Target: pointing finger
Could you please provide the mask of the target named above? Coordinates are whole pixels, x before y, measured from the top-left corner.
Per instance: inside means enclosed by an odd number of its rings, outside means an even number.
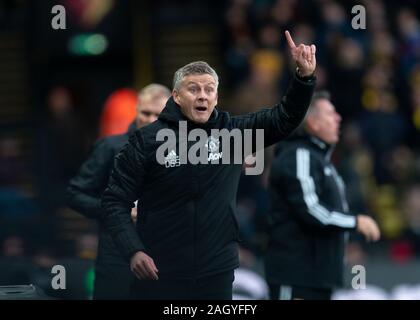
[[[285,34],[289,47],[293,49],[294,48],[296,48],[296,46],[289,32],[290,31],[285,31]]]

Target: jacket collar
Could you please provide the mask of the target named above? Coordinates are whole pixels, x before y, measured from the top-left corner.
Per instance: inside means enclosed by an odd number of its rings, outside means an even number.
[[[213,126],[217,123],[218,117],[219,115],[217,109],[215,108],[210,116],[209,120],[204,124],[199,124],[195,123],[190,120],[182,113],[181,108],[174,100],[173,97],[170,97],[166,104],[166,105],[159,117],[159,120],[174,123],[177,125],[179,124],[179,121],[187,121],[189,127],[194,127],[209,128]]]
[[[303,142],[308,143],[321,152],[324,156],[326,160],[330,161],[332,153],[333,153],[335,146],[327,143],[321,139],[313,135],[308,134],[306,131],[300,128],[284,141],[285,144],[296,142]],[[278,151],[282,149],[283,142],[281,142],[278,147]]]
[[[324,153],[326,159],[329,160],[331,159],[331,156],[334,150],[335,146],[327,143],[321,139],[315,136],[307,134],[309,141]]]
[[[315,144],[319,149],[324,150],[328,149],[328,144],[321,139],[317,137],[312,135],[308,135],[308,137],[312,144]]]

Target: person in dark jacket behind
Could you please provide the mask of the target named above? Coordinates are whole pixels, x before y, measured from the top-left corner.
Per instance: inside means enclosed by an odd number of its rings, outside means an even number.
[[[315,46],[295,46],[289,32],[285,32],[290,49],[298,69],[282,102],[272,108],[241,116],[234,117],[215,108],[217,103],[218,75],[206,62],[198,61],[185,65],[175,73],[172,96],[156,122],[135,132],[127,144],[117,156],[108,186],[102,197],[103,214],[107,227],[124,256],[130,261],[131,269],[138,279],[132,284],[131,297],[138,299],[232,299],[233,272],[238,265],[238,226],[234,215],[237,189],[243,163],[213,163],[214,155],[225,157],[227,152],[217,152],[218,140],[213,136],[214,129],[225,129],[242,133],[247,129],[254,133],[258,129],[264,129],[264,143],[253,148],[259,150],[288,136],[302,121],[309,105],[315,83]],[[190,156],[195,146],[182,138],[183,127],[189,135],[207,141],[204,150],[200,148],[200,154],[205,156],[204,161],[194,164]],[[136,198],[141,204],[142,212],[135,227],[131,222],[130,211]],[[159,149],[169,143],[164,163],[159,160]],[[162,137],[171,133],[176,137],[162,143]],[[181,161],[188,154],[188,161]]]
[[[367,241],[377,241],[381,234],[375,221],[367,215],[357,215],[350,213],[345,195],[344,184],[330,160],[333,147],[339,140],[339,130],[341,118],[330,101],[328,92],[316,92],[313,97],[311,105],[302,126],[288,139],[280,143],[277,147],[275,159],[272,164],[269,178],[271,205],[269,216],[269,230],[270,236],[265,262],[265,273],[270,292],[270,299],[317,299],[330,300],[333,288],[342,285],[346,231],[356,230],[366,237]]]
[[[131,275],[127,261],[123,258],[113,242],[111,237],[104,227],[100,204],[101,196],[107,185],[116,155],[128,140],[129,136],[137,129],[156,121],[171,93],[167,87],[159,84],[151,84],[140,90],[135,121],[131,124],[126,134],[110,136],[99,140],[94,146],[89,157],[79,170],[78,174],[70,181],[68,189],[68,206],[87,217],[97,220],[99,224],[99,233],[98,250],[95,269],[94,299],[128,299]],[[132,220],[136,219],[136,208],[132,209]]]

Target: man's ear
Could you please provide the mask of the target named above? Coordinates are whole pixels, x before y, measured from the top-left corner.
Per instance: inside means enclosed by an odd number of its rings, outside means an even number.
[[[311,115],[312,114],[308,114],[307,116],[306,123],[307,128],[312,132],[317,132],[318,128],[319,128],[319,124],[316,118]]]
[[[179,94],[177,90],[174,89],[172,92],[172,96],[174,100],[178,105],[180,101],[180,99]]]

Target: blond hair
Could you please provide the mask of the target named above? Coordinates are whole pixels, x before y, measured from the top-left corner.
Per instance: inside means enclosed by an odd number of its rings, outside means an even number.
[[[171,95],[171,91],[165,86],[160,84],[153,83],[148,85],[142,89],[140,91],[138,97],[139,101],[137,105],[137,109],[139,109],[140,108],[143,101],[155,101],[159,100],[163,98],[169,99]]]

